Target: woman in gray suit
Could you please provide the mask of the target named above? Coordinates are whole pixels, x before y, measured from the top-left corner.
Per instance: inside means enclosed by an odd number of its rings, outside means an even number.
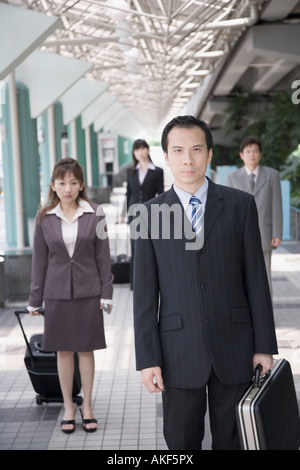
[[[110,254],[103,209],[88,201],[85,190],[83,170],[76,160],[69,158],[58,161],[54,167],[50,185],[48,202],[40,210],[37,215],[33,249],[31,287],[29,302],[31,315],[38,314],[37,309],[45,304],[45,323],[43,343],[43,350],[57,351],[58,371],[65,407],[65,415],[61,425],[62,432],[71,433],[75,430],[75,411],[72,399],[72,392],[74,369],[74,351],[79,353],[79,366],[84,397],[81,412],[84,430],[93,433],[97,428],[97,421],[93,416],[91,400],[94,372],[94,350],[106,347],[102,310],[104,302],[108,304],[110,313],[112,306],[112,280]]]

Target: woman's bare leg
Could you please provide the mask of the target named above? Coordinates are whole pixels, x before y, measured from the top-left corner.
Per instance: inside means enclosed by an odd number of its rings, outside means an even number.
[[[95,368],[94,351],[90,351],[88,352],[82,352],[78,353],[79,359],[79,368],[81,377],[82,387],[84,397],[83,404],[81,408],[82,415],[83,419],[95,419],[92,410],[92,393],[94,380]],[[86,429],[97,429],[97,422],[85,424]]]
[[[68,351],[57,351],[57,362],[58,372],[64,403],[65,412],[64,416],[64,420],[74,420],[75,414],[75,410],[72,395],[74,375],[74,352]],[[62,431],[74,430],[74,424],[62,424]]]

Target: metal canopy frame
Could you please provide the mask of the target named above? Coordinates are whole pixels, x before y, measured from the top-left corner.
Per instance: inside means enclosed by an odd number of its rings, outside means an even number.
[[[206,76],[212,73],[224,59],[229,55],[237,41],[246,28],[257,22],[260,8],[264,0],[116,0],[99,1],[95,0],[13,0],[4,2],[17,7],[29,9],[60,18],[62,24],[38,47],[43,51],[90,62],[93,66],[84,76],[88,79],[97,80],[108,84],[107,92],[113,95],[146,130],[155,131],[166,116],[179,114],[201,85]]]

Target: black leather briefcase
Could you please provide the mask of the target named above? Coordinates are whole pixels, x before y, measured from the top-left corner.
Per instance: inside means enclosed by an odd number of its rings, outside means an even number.
[[[284,359],[276,359],[274,366],[265,377],[259,378],[259,368],[255,372],[255,376],[252,384],[239,403],[237,407],[237,421],[242,450],[298,450],[300,445],[300,422],[298,405],[294,382],[291,369],[289,362]]]

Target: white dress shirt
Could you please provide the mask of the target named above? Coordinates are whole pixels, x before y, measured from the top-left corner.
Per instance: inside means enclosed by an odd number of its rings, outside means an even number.
[[[258,165],[254,171],[249,170],[245,165],[245,169],[246,171],[248,176],[250,176],[250,174],[254,174],[254,183],[256,183],[259,171],[259,167]]]
[[[186,214],[190,222],[192,218],[192,210],[193,208],[189,201],[192,195],[192,194],[189,193],[177,187],[174,182],[173,187],[183,206]],[[201,202],[205,212],[205,207],[207,199],[208,185],[208,181],[206,177],[205,180],[201,187],[196,191],[193,195],[197,197]]]

